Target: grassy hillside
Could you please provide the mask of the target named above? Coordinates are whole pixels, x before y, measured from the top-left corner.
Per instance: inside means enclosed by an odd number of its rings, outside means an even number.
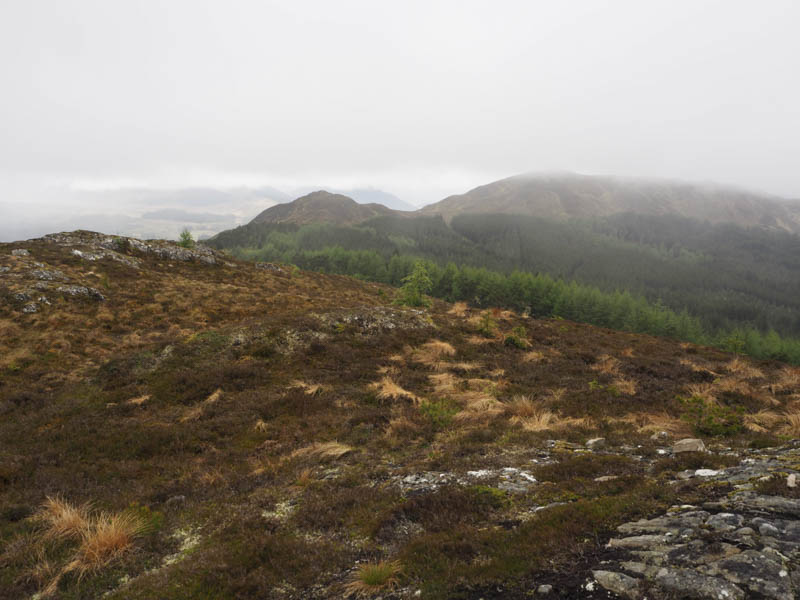
[[[338,598],[350,596],[397,598],[525,598],[538,583],[556,584],[560,597],[608,598],[606,591],[583,588],[589,570],[606,556],[605,544],[618,524],[680,505],[715,499],[731,488],[677,475],[685,470],[734,464],[739,453],[798,436],[800,372],[777,362],[757,363],[706,347],[498,310],[487,311],[436,301],[427,310],[397,307],[390,287],[272,265],[255,266],[212,251],[78,232],[0,247],[0,411],[0,598],[23,598],[39,590],[57,598]],[[716,452],[669,456],[670,439],[700,434]],[[602,435],[606,449],[584,443]]]
[[[681,337],[689,341],[724,344],[732,335],[745,341],[746,352],[758,356],[800,361],[800,345],[790,340],[800,336],[800,240],[795,234],[704,223],[671,216],[654,217],[627,214],[601,219],[561,222],[533,217],[498,215],[463,215],[446,224],[440,217],[380,217],[357,226],[252,224],[219,234],[211,243],[250,260],[282,260],[309,269],[346,274],[399,286],[416,258],[431,261],[438,278],[433,294],[451,301],[465,300],[477,306],[501,305],[542,315],[556,315],[610,327]],[[637,326],[631,302],[620,300],[620,293],[646,300],[653,309],[671,312],[670,320],[692,320],[690,328]],[[519,286],[520,277],[541,281],[539,293]],[[466,267],[489,269],[490,273],[477,273]],[[589,303],[596,308],[572,306]],[[514,271],[537,275],[512,275]],[[558,301],[566,293],[570,299]]]

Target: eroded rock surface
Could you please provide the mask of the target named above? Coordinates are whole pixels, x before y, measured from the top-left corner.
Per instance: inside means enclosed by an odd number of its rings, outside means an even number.
[[[607,548],[616,555],[615,559],[605,561],[592,571],[595,581],[606,590],[622,598],[692,598],[704,600],[734,600],[748,598],[767,598],[777,600],[792,600],[800,590],[800,499],[757,493],[752,484],[771,476],[787,482],[790,475],[796,477],[800,453],[796,448],[785,448],[764,456],[747,458],[739,465],[705,474],[710,480],[729,489],[731,485],[737,490],[700,506],[673,506],[667,514],[620,525],[617,530],[618,536],[609,541]]]

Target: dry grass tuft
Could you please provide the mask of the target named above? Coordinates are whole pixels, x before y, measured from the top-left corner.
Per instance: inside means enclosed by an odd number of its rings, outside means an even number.
[[[458,371],[462,371],[467,372],[481,369],[482,365],[478,363],[462,362],[455,362],[453,363],[447,363],[447,367],[452,370]]]
[[[542,362],[547,360],[547,359],[544,353],[539,351],[529,351],[522,355],[522,360],[525,362]]]
[[[606,354],[599,357],[597,362],[589,368],[595,371],[603,374],[614,375],[620,375],[619,368],[621,363],[618,359]]]
[[[409,437],[417,434],[420,430],[419,425],[406,416],[399,416],[391,419],[385,432],[385,437],[392,439],[399,439]]]
[[[784,367],[780,372],[776,381],[772,382],[768,387],[773,394],[784,392],[791,392],[797,390],[800,385],[800,369],[793,367]]]
[[[618,377],[612,381],[612,384],[621,394],[625,395],[632,396],[636,395],[637,390],[635,381],[634,380],[622,377]]]
[[[60,497],[47,497],[41,508],[34,516],[34,520],[43,524],[45,528],[44,539],[76,539],[80,537],[88,526],[90,519],[89,513],[91,505],[85,504],[76,507]]]
[[[482,336],[472,335],[466,339],[466,342],[473,345],[482,345],[491,343],[497,340],[493,338],[487,338]]]
[[[69,540],[79,543],[68,563],[60,568],[40,551],[36,564],[29,570],[28,577],[40,585],[49,582],[40,593],[39,597],[51,597],[56,593],[59,584],[64,575],[73,572],[77,573],[79,580],[88,574],[98,571],[131,549],[136,539],[149,532],[150,526],[141,516],[130,511],[115,513],[102,512],[95,515],[90,515],[88,505],[74,506],[62,499],[48,497],[35,519],[45,524],[43,539]]]
[[[515,395],[511,400],[504,403],[506,413],[511,416],[522,419],[535,416],[540,411],[540,406],[532,397],[523,395]]]
[[[146,394],[141,396],[134,398],[128,400],[127,403],[132,405],[139,406],[150,400],[151,396],[150,394]]]
[[[461,424],[468,423],[486,423],[503,414],[505,411],[504,405],[493,397],[484,394],[476,393],[467,395],[466,406],[454,416],[454,421]]]
[[[627,347],[620,352],[621,356],[628,358],[632,358],[635,356],[634,351],[632,347]]]
[[[749,361],[745,360],[738,356],[725,365],[725,369],[730,373],[737,375],[743,379],[748,379],[763,378],[763,372],[759,369],[753,366]]]
[[[800,438],[800,413],[795,412],[784,414],[785,423],[779,432],[784,435],[788,435],[794,438]]]
[[[370,384],[369,389],[376,391],[379,399],[386,400],[386,399],[393,400],[408,398],[416,403],[420,400],[417,395],[404,389],[387,376],[382,378],[380,381]]]
[[[448,310],[448,314],[463,318],[465,317],[468,311],[468,305],[464,302],[457,302]]]
[[[446,342],[438,340],[431,340],[412,352],[412,358],[416,361],[438,370],[441,370],[447,366],[444,360],[455,355],[456,351],[452,345]]]
[[[311,396],[315,396],[321,392],[325,391],[325,386],[318,384],[312,384],[299,380],[293,380],[290,385],[290,389],[301,389],[307,395]]]
[[[546,431],[554,428],[558,421],[556,414],[549,410],[545,409],[536,409],[532,414],[522,417],[516,416],[511,419],[512,423],[520,424],[524,430],[534,432]]]
[[[221,388],[220,387],[199,404],[187,410],[180,419],[182,423],[199,419],[203,415],[205,408],[217,402],[222,396],[223,392]]]
[[[136,538],[140,537],[148,531],[147,523],[139,516],[134,513],[127,511],[120,513],[101,513],[83,530],[81,542],[75,560],[68,567],[73,566],[72,570],[77,569],[81,574],[98,570],[106,565],[130,549]]]
[[[566,394],[567,390],[566,388],[556,388],[549,391],[543,398],[543,402],[548,405],[555,405],[560,403],[563,399]]]
[[[439,395],[447,395],[456,391],[456,386],[460,380],[450,373],[437,373],[439,374],[430,375],[428,380],[433,384],[435,393]]]
[[[398,561],[382,561],[377,563],[369,563],[360,565],[344,588],[345,596],[361,598],[371,597],[395,587],[398,583],[398,576],[402,568]]]
[[[758,433],[764,433],[770,430],[786,418],[779,413],[768,409],[763,409],[756,413],[745,415],[743,421],[746,428],[751,431]]]
[[[335,441],[328,442],[318,442],[297,450],[292,453],[292,458],[307,459],[314,459],[322,461],[329,460],[337,460],[352,452],[353,448]]]
[[[702,399],[707,405],[717,404],[717,398],[715,392],[715,387],[713,384],[705,383],[700,383],[696,384],[691,384],[687,386],[687,390],[690,396]]]

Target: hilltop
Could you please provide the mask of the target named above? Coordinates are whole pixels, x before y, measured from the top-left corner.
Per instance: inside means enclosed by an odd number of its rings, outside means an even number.
[[[204,246],[188,249],[166,242],[72,232],[0,246],[0,541],[0,598],[21,598],[43,589],[60,598],[338,598],[350,596],[397,598],[601,598],[694,593],[703,599],[724,588],[734,599],[754,591],[776,598],[788,597],[796,580],[777,571],[798,572],[793,524],[800,504],[785,475],[797,476],[798,453],[788,440],[799,435],[800,370],[775,362],[757,362],[698,345],[436,300],[429,309],[396,306],[394,288],[270,263],[246,263]],[[707,453],[696,443],[676,443],[694,435],[704,439]],[[679,545],[673,529],[692,543]]]
[[[340,225],[350,225],[363,222],[374,217],[399,213],[380,204],[373,203],[361,204],[349,197],[320,190],[301,197],[291,202],[275,205],[265,210],[255,217],[251,222],[264,224],[269,223],[281,223],[304,224],[316,222],[322,222]]]
[[[605,217],[621,213],[677,216],[716,224],[729,223],[745,227],[760,227],[796,233],[800,232],[800,204],[731,187],[708,184],[694,184],[673,181],[564,174],[547,175],[527,174],[511,177],[478,187],[464,194],[454,195],[420,209],[420,214],[442,215],[448,222],[458,215],[469,214],[518,214],[562,220],[580,218]]]

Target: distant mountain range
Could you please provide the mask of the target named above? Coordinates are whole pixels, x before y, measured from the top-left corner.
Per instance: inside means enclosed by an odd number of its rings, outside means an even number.
[[[466,193],[449,197],[415,211],[396,211],[389,201],[395,197],[378,190],[371,190],[375,202],[361,205],[369,208],[359,209],[354,199],[341,194],[315,192],[291,202],[267,209],[256,217],[253,222],[272,222],[356,224],[380,215],[393,214],[428,216],[440,215],[449,223],[455,216],[470,214],[514,214],[561,220],[601,217],[624,213],[658,216],[671,215],[713,223],[730,223],[745,227],[755,227],[800,233],[800,203],[730,187],[708,184],[696,184],[663,180],[636,179],[570,174],[551,175],[519,175],[478,187]]]

